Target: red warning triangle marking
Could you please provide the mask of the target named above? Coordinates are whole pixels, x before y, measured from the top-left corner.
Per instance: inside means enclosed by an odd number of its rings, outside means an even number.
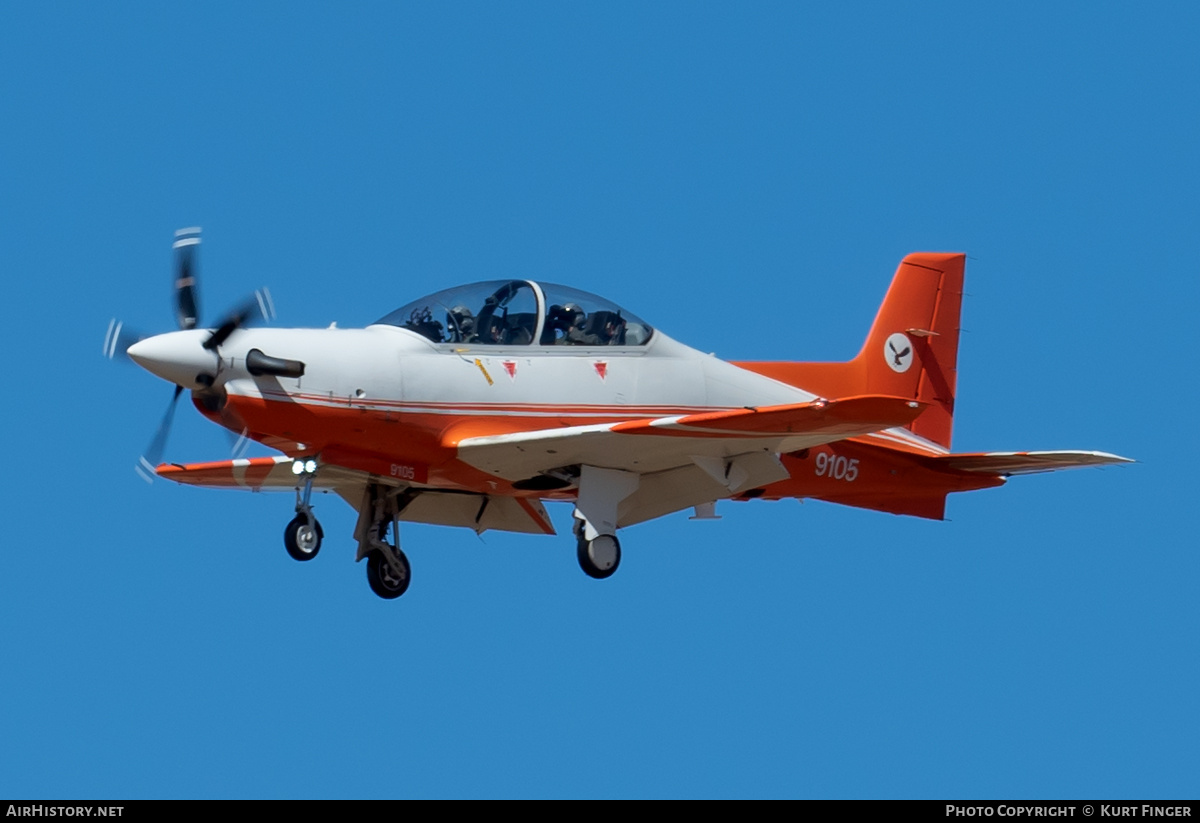
[[[607,372],[607,361],[595,361],[593,365],[597,374],[602,381],[606,380]]]
[[[501,361],[505,371],[511,379],[515,380],[515,377],[517,362],[510,360]]]

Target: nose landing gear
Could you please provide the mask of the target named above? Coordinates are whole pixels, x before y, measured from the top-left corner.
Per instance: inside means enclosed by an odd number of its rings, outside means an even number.
[[[310,503],[313,481],[317,466],[314,460],[310,459],[306,461],[297,460],[293,465],[293,471],[297,476],[295,517],[284,529],[284,543],[289,556],[298,561],[308,561],[315,557],[320,549],[323,536],[323,529],[313,514]]]

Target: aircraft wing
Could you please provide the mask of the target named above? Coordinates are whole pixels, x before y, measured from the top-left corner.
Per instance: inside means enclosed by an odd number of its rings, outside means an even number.
[[[457,446],[459,459],[490,474],[516,482],[583,465],[634,472],[640,476],[638,491],[621,503],[620,525],[625,526],[788,477],[776,455],[910,423],[925,407],[910,399],[881,396],[863,396],[830,401],[725,410],[714,412],[467,438],[447,444]],[[368,482],[380,480],[405,489],[406,502],[399,519],[438,524],[534,533],[553,533],[554,529],[539,499],[427,488],[324,461],[314,480],[314,491],[334,491],[358,509]],[[181,483],[211,487],[287,491],[297,487],[288,456],[279,456],[192,464],[164,464],[155,469],[160,476]]]
[[[1035,451],[1031,452],[1006,452],[951,454],[931,459],[937,464],[959,471],[1000,475],[1020,475],[1069,469],[1135,462],[1131,459],[1103,452],[1087,451]]]
[[[690,507],[708,503],[790,476],[776,455],[906,424],[916,418],[925,406],[910,399],[881,396],[862,396],[829,401],[733,409],[706,413],[465,438],[456,442],[459,459],[492,475],[503,477],[520,487],[535,489],[540,480],[568,477],[582,465],[637,473],[637,488],[618,505],[618,526],[627,526]]]
[[[712,459],[730,458],[753,453],[780,454],[900,425],[914,420],[924,406],[911,400],[882,396],[866,396],[836,400],[774,406],[740,408],[713,412],[465,438],[456,442],[459,459],[488,473],[513,481],[527,480],[543,473],[566,467],[585,465],[648,474]]]
[[[162,464],[156,468],[156,474],[166,479],[183,484],[219,488],[240,488],[254,491],[295,489],[298,480],[292,471],[293,458],[281,455],[273,457],[248,458],[188,464]],[[353,473],[348,477],[339,477],[340,472],[327,472],[323,466],[322,471],[314,481],[314,489],[330,491],[336,490],[338,480],[345,482],[354,480]]]
[[[864,396],[831,401],[734,409],[705,413],[465,438],[457,442],[459,459],[486,472],[515,482],[567,466],[587,465],[636,472],[644,474],[673,468],[692,462],[693,457],[727,458],[752,452],[786,453],[905,424],[919,415],[924,405],[907,399],[882,396]]]
[[[405,493],[405,503],[400,516],[400,520],[470,528],[480,533],[489,529],[539,534],[553,534],[555,530],[540,500],[409,487]],[[294,491],[298,481],[292,470],[292,457],[277,456],[187,464],[162,464],[155,469],[158,475],[178,483],[216,488],[247,489],[253,491]],[[323,462],[314,478],[313,489],[319,492],[335,492],[356,509],[361,505],[366,487],[373,477],[366,472]],[[376,482],[391,480],[375,477]],[[392,485],[403,486],[400,482],[391,481]]]

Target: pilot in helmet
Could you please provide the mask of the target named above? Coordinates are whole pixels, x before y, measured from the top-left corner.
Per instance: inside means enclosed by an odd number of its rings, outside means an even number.
[[[466,342],[470,340],[474,332],[475,318],[472,312],[464,305],[459,304],[450,309],[447,315],[447,325],[450,331],[451,342]]]

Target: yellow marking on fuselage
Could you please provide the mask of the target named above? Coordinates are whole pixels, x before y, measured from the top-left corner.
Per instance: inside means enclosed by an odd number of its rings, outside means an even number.
[[[474,361],[475,365],[479,368],[489,385],[494,385],[494,381],[490,376],[488,372],[479,358],[475,358]]]

